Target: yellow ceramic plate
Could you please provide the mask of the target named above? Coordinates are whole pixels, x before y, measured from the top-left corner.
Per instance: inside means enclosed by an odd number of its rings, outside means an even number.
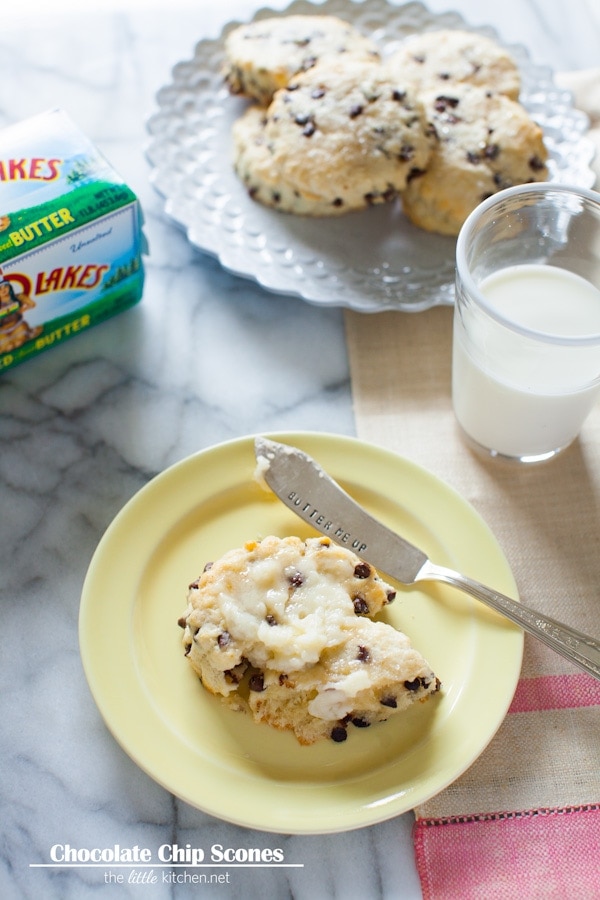
[[[104,535],[93,558],[84,585],[80,615],[80,645],[84,667],[95,701],[115,738],[138,765],[173,794],[208,813],[237,824],[278,833],[321,833],[347,830],[376,823],[411,809],[445,788],[474,762],[499,727],[511,700],[520,670],[523,640],[521,631],[463,594],[443,585],[399,590],[396,601],[386,610],[385,619],[409,635],[443,681],[443,693],[371,729],[352,729],[345,744],[328,741],[302,748],[291,734],[278,732],[228,709],[203,689],[184,656],[177,619],[185,609],[187,588],[209,561],[246,541],[271,534],[309,536],[308,527],[254,481],[253,437],[246,437],[200,452],[158,475],[128,502]],[[468,504],[434,476],[399,456],[351,438],[315,433],[273,434],[274,438],[301,447],[326,468],[371,513],[421,547],[439,564],[452,567],[516,597],[516,587],[507,563],[491,532]]]

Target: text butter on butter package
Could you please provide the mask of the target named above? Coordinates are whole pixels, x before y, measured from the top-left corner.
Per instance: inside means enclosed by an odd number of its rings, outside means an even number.
[[[57,108],[0,131],[0,372],[9,368],[132,306],[142,297],[143,283],[142,255],[148,252],[142,230],[142,213],[138,199],[87,137],[78,129],[65,112]]]

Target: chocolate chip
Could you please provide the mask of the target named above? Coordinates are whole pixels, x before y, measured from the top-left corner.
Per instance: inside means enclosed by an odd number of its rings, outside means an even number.
[[[303,60],[301,67],[301,71],[306,71],[314,67],[318,61],[316,57],[312,56],[313,57],[308,57]]]
[[[302,132],[303,135],[307,137],[311,137],[316,130],[316,126],[314,122],[311,121],[307,123]]]
[[[455,109],[459,104],[459,100],[460,99],[448,96],[440,95],[435,100],[433,105],[436,112],[440,114],[444,114],[444,122],[447,124],[455,124],[460,121],[460,117],[452,113],[451,110]]]
[[[189,589],[197,588],[199,584],[201,576],[196,579],[196,580],[189,584]],[[213,562],[207,562],[203,569],[203,573],[211,569],[213,565]]]
[[[477,152],[467,151],[466,156],[467,161],[473,165],[477,165],[480,161],[480,156]]]
[[[220,648],[224,648],[228,646],[231,642],[231,636],[229,632],[224,631],[218,635],[217,642]]]
[[[484,149],[484,155],[486,158],[491,160],[496,159],[500,152],[500,148],[498,144],[494,143],[495,144],[487,144]]]
[[[392,696],[387,696],[380,699],[380,704],[390,708],[397,708],[397,701],[396,697]]]
[[[367,719],[359,717],[355,717],[350,720],[354,726],[360,728],[365,728],[369,727],[371,723]]]
[[[411,181],[416,178],[423,176],[425,174],[425,170],[421,169],[417,167],[413,167],[408,174],[407,181]]]
[[[543,170],[545,167],[545,163],[536,155],[529,160],[529,166],[532,170],[537,171]]]
[[[363,615],[369,613],[369,607],[365,599],[359,595],[353,598],[353,602],[354,610],[357,615]]]
[[[278,677],[278,681],[280,686],[283,686],[288,680],[288,675],[285,673],[280,673]]]
[[[332,206],[339,208],[343,206],[344,202],[343,198],[340,197],[336,197],[332,202]]]
[[[414,156],[415,152],[415,148],[411,145],[403,145],[400,149],[398,156],[401,162],[407,162],[411,160]]]
[[[422,685],[421,679],[418,677],[411,681],[407,681],[409,680],[404,681],[404,686],[407,691],[414,692],[418,691]]]
[[[312,99],[321,99],[326,93],[325,89],[322,87],[318,87],[320,88],[315,88],[311,93],[311,95],[310,95]]]
[[[394,101],[402,103],[406,98],[406,92],[396,89],[394,89],[392,93],[392,98]]]
[[[355,566],[354,571],[354,577],[358,579],[365,579],[369,577],[371,573],[371,568],[369,564],[364,562],[361,562]]]
[[[386,594],[386,601],[388,604],[392,602],[393,602],[397,595],[397,592],[393,590],[389,590]]]
[[[333,728],[331,732],[331,739],[335,742],[344,742],[347,738],[347,731],[345,727],[338,725]]]
[[[296,587],[300,587],[304,582],[304,577],[301,572],[296,572],[288,579],[291,586]]]
[[[370,662],[371,658],[371,654],[367,647],[363,646],[359,646],[357,656],[358,660],[365,663]]]
[[[186,628],[187,620],[186,616],[183,616],[178,619],[178,626],[182,628]]]
[[[434,102],[434,106],[435,110],[439,112],[443,112],[450,108],[454,109],[458,106],[459,102],[459,98],[452,97],[443,95],[441,95],[436,98]]]
[[[364,111],[364,107],[359,104],[355,104],[357,105],[352,106],[349,112],[349,115],[351,119],[358,117]]]
[[[270,614],[269,613],[266,617],[266,621],[269,625],[270,626],[275,626],[278,624],[274,616]]]
[[[254,692],[260,692],[264,691],[265,687],[264,682],[264,677],[262,673],[256,673],[251,676],[248,683],[249,689]]]

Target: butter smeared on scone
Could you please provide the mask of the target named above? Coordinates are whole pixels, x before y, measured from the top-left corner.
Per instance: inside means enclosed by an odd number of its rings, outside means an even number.
[[[395,592],[374,569],[351,551],[333,544],[328,538],[267,537],[226,553],[190,585],[187,610],[180,620],[186,657],[206,688],[234,709],[248,709],[256,720],[293,732],[301,744],[311,744],[323,738],[343,741],[351,724],[359,729],[384,720],[440,689],[440,681],[406,636],[389,625],[370,619],[394,599]]]

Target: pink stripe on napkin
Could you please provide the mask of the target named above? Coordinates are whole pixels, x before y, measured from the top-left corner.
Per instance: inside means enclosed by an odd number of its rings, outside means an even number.
[[[424,900],[522,900],[526,898],[543,897],[547,900],[579,900],[598,897],[598,872],[600,853],[600,804],[574,808],[533,810],[521,813],[503,813],[444,819],[418,819],[415,825],[414,842],[417,864]]]
[[[588,674],[573,674],[553,676],[543,676],[519,680],[513,700],[509,709],[509,713],[519,713],[555,709],[570,709],[596,706],[600,705],[600,682]]]

